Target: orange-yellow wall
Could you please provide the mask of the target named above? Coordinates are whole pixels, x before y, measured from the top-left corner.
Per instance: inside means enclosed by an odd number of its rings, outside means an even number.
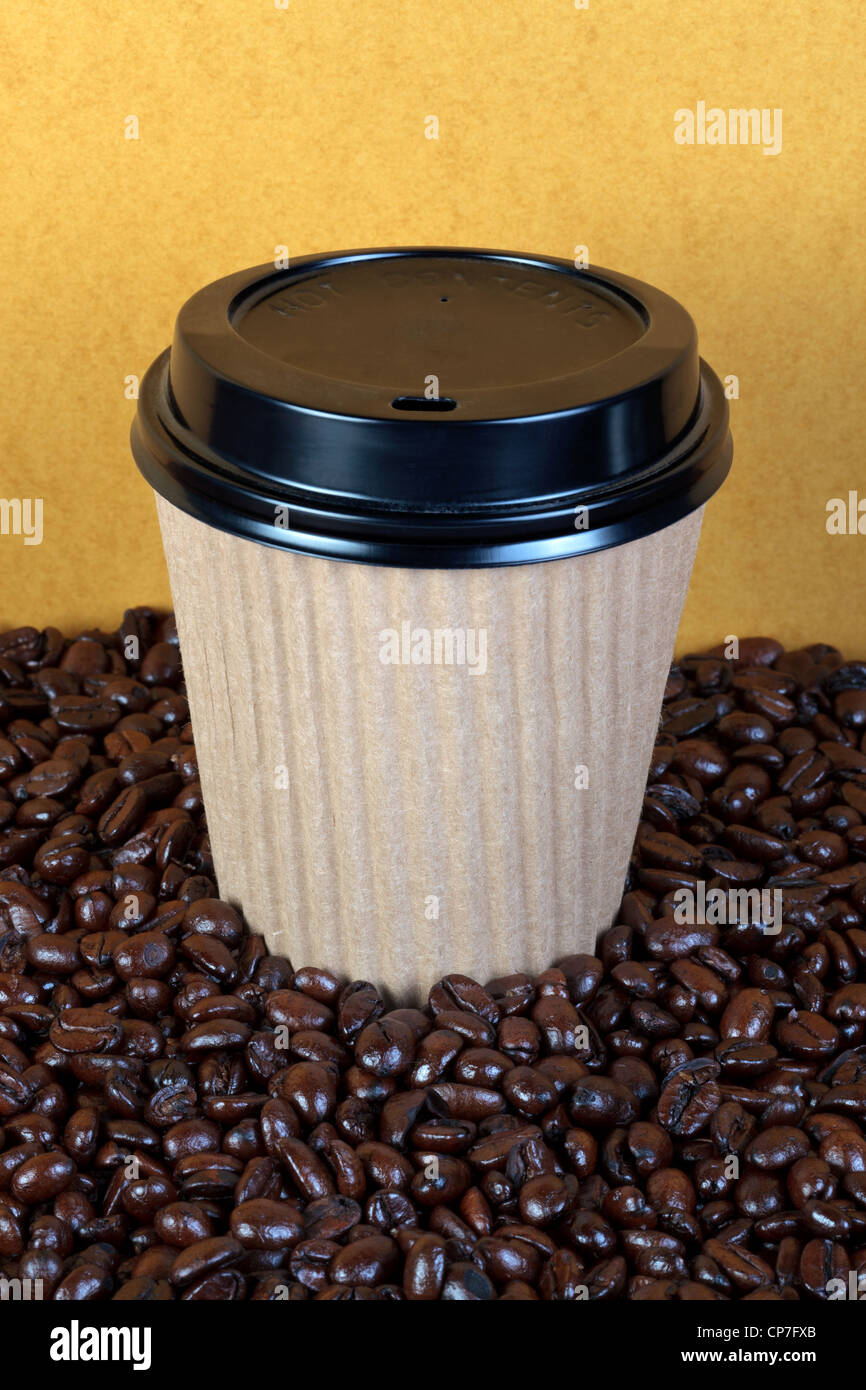
[[[571,255],[585,244],[593,261],[656,283],[685,302],[698,322],[703,354],[719,373],[739,377],[741,398],[732,403],[736,470],[708,514],[680,639],[681,650],[760,629],[793,643],[822,639],[866,653],[866,536],[828,536],[826,500],[866,486],[864,415],[864,11],[849,0],[590,0],[584,11],[568,0],[288,0],[285,10],[270,0],[7,0],[0,10],[4,78],[0,98],[0,296],[0,496],[44,498],[44,543],[26,548],[20,537],[0,536],[0,624],[115,625],[128,603],[168,604],[169,594],[151,496],[130,461],[126,439],[134,405],[123,388],[169,342],[175,310],[200,284],[275,254],[405,243],[458,243]],[[684,146],[674,142],[674,112],[703,100],[710,106],[782,108],[783,152],[771,157],[755,146]],[[139,140],[123,138],[128,116],[139,118]],[[439,140],[424,138],[429,115],[440,120]]]

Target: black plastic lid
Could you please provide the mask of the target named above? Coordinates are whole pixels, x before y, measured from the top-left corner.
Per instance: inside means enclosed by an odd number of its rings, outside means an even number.
[[[619,544],[664,528],[704,503],[723,481],[732,458],[727,405],[720,382],[698,355],[696,329],[686,310],[663,292],[619,274],[540,256],[453,248],[392,248],[309,256],[280,271],[268,264],[224,278],[195,293],[179,312],[172,348],[158,357],[144,378],[132,434],[132,450],[143,475],[170,503],[215,527],[267,544],[330,558],[414,567],[466,567],[549,560]]]

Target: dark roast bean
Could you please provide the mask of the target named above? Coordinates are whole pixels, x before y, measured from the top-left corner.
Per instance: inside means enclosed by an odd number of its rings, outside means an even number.
[[[182,1202],[170,1202],[156,1213],[154,1220],[157,1235],[168,1246],[183,1248],[194,1245],[213,1236],[215,1232],[214,1224],[205,1207],[198,1203]]]
[[[231,1214],[231,1234],[247,1249],[287,1251],[303,1237],[305,1228],[298,1209],[293,1203],[275,1201],[264,1197],[247,1201],[237,1206]]]
[[[232,1236],[224,1235],[206,1238],[186,1247],[176,1256],[169,1272],[169,1281],[176,1286],[182,1287],[202,1278],[207,1275],[237,1262],[244,1253],[244,1246]]]

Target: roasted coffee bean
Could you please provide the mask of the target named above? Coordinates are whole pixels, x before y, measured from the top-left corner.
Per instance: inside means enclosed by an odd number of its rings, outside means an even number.
[[[139,786],[129,785],[121,790],[103,813],[97,824],[97,832],[106,845],[119,844],[129,839],[140,826],[147,810],[147,800],[144,792]]]
[[[314,1293],[323,1290],[330,1284],[330,1270],[334,1259],[342,1247],[333,1241],[318,1238],[305,1240],[295,1246],[290,1255],[289,1266],[292,1278]]]
[[[831,1056],[839,1045],[839,1034],[837,1028],[820,1014],[793,1009],[775,1024],[774,1035],[781,1048],[797,1057],[812,1061]]]
[[[333,1026],[333,1013],[327,1006],[297,991],[286,989],[278,989],[267,997],[265,1012],[268,1019],[274,1026],[282,1025],[289,1028],[292,1032],[308,1029],[322,1029],[328,1032]]]
[[[352,1240],[338,1251],[331,1263],[330,1274],[333,1283],[374,1287],[388,1282],[390,1273],[397,1268],[399,1260],[399,1250],[393,1239],[386,1235],[374,1234]]]
[[[847,1288],[850,1265],[849,1256],[841,1244],[831,1239],[815,1238],[807,1242],[802,1249],[799,1272],[802,1285],[811,1297],[819,1299],[828,1299],[832,1292],[831,1281],[839,1281],[835,1287]]]
[[[58,1284],[53,1295],[54,1301],[94,1301],[103,1299],[111,1294],[113,1280],[109,1271],[97,1264],[84,1262],[72,1269]]]
[[[772,1171],[789,1167],[810,1153],[810,1145],[808,1139],[801,1130],[790,1126],[771,1126],[751,1140],[745,1150],[744,1157],[747,1162],[764,1171]]]
[[[67,1154],[57,1149],[51,1149],[28,1158],[15,1169],[10,1185],[10,1194],[30,1207],[54,1198],[69,1185],[75,1172],[75,1163]]]
[[[384,1017],[370,1024],[361,1031],[355,1044],[354,1053],[358,1065],[378,1076],[397,1076],[410,1068],[413,1059],[415,1038],[408,1025],[392,1018]]]
[[[182,1248],[194,1245],[211,1237],[215,1234],[214,1222],[203,1205],[189,1202],[170,1202],[155,1213],[154,1224],[157,1235],[168,1246]]]
[[[37,970],[50,974],[61,976],[69,976],[82,967],[82,958],[78,942],[74,936],[54,933],[40,933],[28,939],[26,946],[27,961]]]
[[[455,1009],[472,1013],[484,1019],[492,1026],[499,1022],[500,1010],[492,996],[473,980],[463,975],[454,974],[445,977],[431,989],[429,999],[430,1006],[435,1016],[444,1011]]]
[[[658,1108],[658,1121],[664,1129],[682,1139],[691,1138],[705,1128],[721,1102],[721,1093],[715,1080],[706,1078],[706,1068],[685,1062],[671,1071],[659,1097]]]
[[[334,1195],[309,1203],[303,1212],[304,1232],[308,1238],[319,1238],[336,1241],[345,1236],[361,1221],[361,1208],[355,1200],[343,1195]]]
[[[186,1247],[176,1256],[169,1272],[169,1280],[175,1286],[182,1287],[239,1261],[244,1252],[244,1246],[230,1234],[206,1238]]]
[[[129,1180],[119,1193],[124,1210],[137,1221],[143,1224],[154,1219],[158,1212],[177,1199],[177,1192],[172,1182],[161,1174],[145,1178]]]
[[[471,1182],[471,1170],[468,1164],[459,1159],[446,1155],[416,1151],[413,1155],[413,1161],[420,1169],[412,1179],[408,1192],[412,1199],[423,1206],[456,1205]]]
[[[620,1297],[625,1288],[627,1273],[626,1261],[620,1255],[601,1261],[594,1265],[588,1270],[584,1280],[590,1300],[608,1300]]]
[[[593,1128],[608,1128],[629,1124],[637,1118],[638,1108],[635,1098],[625,1085],[606,1077],[587,1076],[576,1084],[569,1103],[569,1112],[577,1125]]]
[[[49,1029],[50,1042],[61,1052],[69,1054],[115,1052],[121,1047],[122,1030],[119,1022],[114,1015],[96,1008],[81,1008],[71,1007],[63,1010]]]
[[[294,1203],[277,1201],[263,1197],[240,1203],[232,1212],[230,1226],[232,1235],[247,1249],[285,1251],[302,1239],[305,1231],[305,1226],[298,1208]]]
[[[296,1138],[284,1137],[278,1143],[278,1155],[298,1193],[307,1200],[315,1200],[334,1194],[334,1182],[326,1167],[307,1144]]]
[[[196,1090],[182,1079],[170,1080],[163,1085],[158,1085],[149,1098],[144,1110],[144,1118],[150,1124],[159,1129],[168,1130],[177,1124],[192,1117],[195,1113],[197,1105]]]
[[[773,1269],[763,1258],[741,1247],[720,1239],[714,1238],[707,1241],[705,1248],[706,1254],[715,1261],[721,1271],[734,1287],[744,1293],[753,1291],[762,1285],[773,1283]]]
[[[239,973],[235,958],[230,950],[219,938],[199,933],[193,933],[181,939],[180,950],[195,967],[221,984],[230,987],[236,983]],[[288,1022],[284,1018],[276,1022]]]
[[[505,1109],[505,1101],[500,1093],[490,1088],[456,1083],[438,1083],[428,1089],[427,1104],[434,1113],[444,1118],[462,1120],[479,1121],[497,1114]]]
[[[113,968],[119,978],[124,981],[141,978],[163,978],[170,972],[175,960],[175,948],[169,937],[162,931],[142,931],[115,946],[111,959]]]
[[[413,1301],[434,1301],[440,1298],[448,1264],[446,1244],[440,1237],[432,1233],[420,1235],[413,1243],[405,1259],[403,1277],[403,1288],[406,1298]]]
[[[496,1292],[488,1275],[474,1264],[462,1261],[456,1261],[448,1267],[440,1297],[445,1300],[454,1301],[489,1301],[496,1298]]]
[[[166,1130],[161,1139],[163,1154],[172,1162],[197,1154],[218,1152],[221,1138],[219,1127],[215,1123],[202,1119],[196,1118],[180,1121]]]
[[[774,1008],[772,998],[767,990],[745,988],[735,995],[723,1013],[720,1024],[720,1032],[724,1039],[746,1039],[762,1042],[768,1040],[774,1017]]]

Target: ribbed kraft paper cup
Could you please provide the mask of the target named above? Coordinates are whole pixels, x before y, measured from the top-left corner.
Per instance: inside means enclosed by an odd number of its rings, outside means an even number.
[[[592,952],[599,929],[611,922],[622,889],[677,626],[698,539],[700,510],[651,537],[583,557],[503,569],[417,570],[346,564],[269,549],[207,527],[159,499],[160,522],[171,575],[209,828],[221,895],[243,907],[250,925],[297,964],[321,962],[413,998],[449,970],[484,981],[519,967],[535,973],[570,951]],[[428,633],[433,658],[437,631],[442,664],[423,664]]]
[[[202,290],[180,313],[173,346],[146,378],[132,445],[154,488],[172,588],[218,887],[275,951],[416,1000],[443,974],[458,972],[482,981],[521,970],[537,973],[565,954],[589,951],[614,917],[625,877],[669,665],[707,500],[731,463],[721,386],[698,357],[692,321],[675,302],[634,280],[538,258],[437,249],[354,253],[309,260],[282,278],[261,267]],[[432,397],[417,385],[437,376]]]

